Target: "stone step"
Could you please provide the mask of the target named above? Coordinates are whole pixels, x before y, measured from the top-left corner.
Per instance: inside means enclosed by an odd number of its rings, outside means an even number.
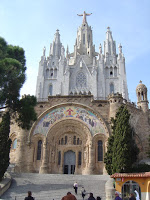
[[[78,193],[76,196],[77,200],[82,200],[81,193],[81,189],[83,185],[87,193],[86,197],[85,195],[85,200],[88,199],[89,194],[88,193],[93,192],[95,199],[98,195],[99,196],[104,200],[105,200],[105,184],[109,177],[108,175],[77,175],[47,174],[25,173],[18,174],[14,173],[12,173],[12,178],[13,178],[11,186],[7,192],[3,194],[2,199],[4,199],[23,200],[27,195],[27,191],[31,190],[32,192],[33,197],[35,197],[35,200],[61,200],[63,196],[65,196],[68,191],[70,191],[73,195],[74,193],[73,184],[76,180],[78,184]]]

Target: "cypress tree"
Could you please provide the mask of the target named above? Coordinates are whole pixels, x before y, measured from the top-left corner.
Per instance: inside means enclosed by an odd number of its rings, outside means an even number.
[[[106,169],[109,175],[113,173],[120,172],[130,172],[132,165],[136,162],[138,153],[139,153],[139,149],[138,149],[134,139],[134,132],[129,122],[130,116],[126,106],[122,105],[116,114],[115,119],[113,117],[111,120],[112,124],[111,129],[112,127],[112,134],[108,139],[107,151],[105,155],[105,159],[104,160]]]
[[[121,106],[118,111],[116,115],[114,130],[114,140],[113,147],[112,166],[112,171],[113,173],[120,172],[130,172],[131,169],[133,164],[137,159],[138,151],[138,149],[134,140],[133,137],[134,132],[133,131],[129,122],[130,116],[130,115],[126,107],[127,106]]]
[[[9,139],[10,125],[10,117],[9,112],[7,112],[3,115],[2,120],[0,124],[0,181],[1,181],[6,170],[9,165],[9,155],[11,143],[11,140]]]
[[[148,158],[150,158],[150,136],[149,134],[148,141],[148,146],[146,154],[147,154]]]
[[[114,136],[112,135],[108,138],[107,151],[104,158],[105,167],[107,171],[107,172],[110,176],[112,173],[112,160],[113,150],[112,149],[114,140]]]

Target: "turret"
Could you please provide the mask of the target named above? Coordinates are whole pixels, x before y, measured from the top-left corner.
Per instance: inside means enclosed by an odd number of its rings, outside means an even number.
[[[143,112],[147,112],[148,110],[148,103],[149,103],[147,99],[147,88],[142,82],[141,80],[136,89],[137,100],[137,104],[138,108],[139,108],[143,110]]]
[[[110,105],[109,116],[110,120],[112,117],[114,118],[116,114],[116,113],[119,108],[123,103],[123,99],[122,95],[118,93],[114,94],[113,93],[108,96],[108,100]]]

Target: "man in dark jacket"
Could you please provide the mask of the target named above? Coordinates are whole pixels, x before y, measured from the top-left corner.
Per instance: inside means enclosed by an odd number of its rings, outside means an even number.
[[[28,197],[25,197],[25,200],[34,200],[34,198],[32,196],[32,192],[30,191],[28,191]]]
[[[95,200],[94,195],[93,197],[93,193],[90,193],[89,196],[88,200]]]

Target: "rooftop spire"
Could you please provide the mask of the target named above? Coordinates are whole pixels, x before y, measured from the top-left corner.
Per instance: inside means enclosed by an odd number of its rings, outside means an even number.
[[[76,14],[79,16],[83,16],[83,20],[82,24],[83,24],[87,23],[86,18],[86,16],[89,16],[93,13],[86,13],[85,10],[83,14]]]

